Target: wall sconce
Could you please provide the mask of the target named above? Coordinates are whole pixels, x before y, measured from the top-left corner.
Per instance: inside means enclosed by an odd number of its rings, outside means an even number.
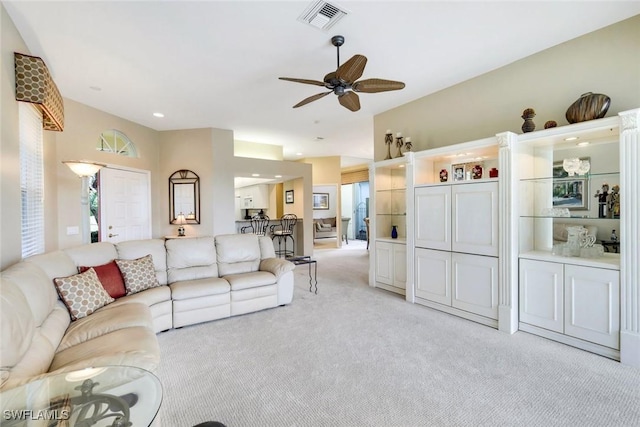
[[[178,236],[180,237],[184,237],[185,235],[185,231],[184,224],[186,223],[185,216],[182,212],[177,216],[177,217],[174,222],[178,224],[179,224],[178,231]]]
[[[90,214],[88,197],[89,195],[89,178],[97,173],[101,168],[107,165],[83,160],[72,160],[70,161],[62,161],[62,163],[68,166],[77,176],[81,178],[82,185],[81,190],[81,207],[82,241],[84,243],[91,243],[90,234]]]

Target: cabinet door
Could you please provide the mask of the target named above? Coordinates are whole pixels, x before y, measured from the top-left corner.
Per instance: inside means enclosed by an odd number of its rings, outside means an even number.
[[[451,247],[452,251],[492,256],[498,256],[498,182],[473,183],[452,186],[452,240]]]
[[[521,259],[519,267],[519,303],[520,321],[556,332],[563,333],[564,329],[563,284],[563,265],[558,263]]]
[[[392,285],[402,289],[406,289],[407,264],[407,256],[406,245],[402,244],[392,244],[393,248],[393,280]]]
[[[393,244],[386,242],[382,242],[376,241],[375,246],[375,263],[376,281],[385,284],[392,285],[393,281]]]
[[[432,249],[445,250],[451,250],[451,186],[435,186],[433,187],[426,187],[416,188],[415,193],[415,246]]]
[[[498,258],[458,253],[451,253],[452,275],[452,306],[456,308],[494,319],[498,319]]]
[[[609,270],[583,266],[565,265],[565,334],[613,348],[619,349],[620,316],[619,311],[620,300],[619,291],[619,272],[615,270]]]
[[[444,305],[451,306],[451,253],[447,252],[420,248],[415,248],[415,296],[420,298],[439,303]]]
[[[253,186],[253,208],[260,209],[269,209],[269,193],[267,184],[261,184],[259,185]]]

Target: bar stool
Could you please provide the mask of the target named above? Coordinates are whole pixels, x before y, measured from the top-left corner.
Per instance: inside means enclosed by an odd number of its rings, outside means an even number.
[[[270,219],[267,215],[255,214],[251,219],[251,225],[245,226],[241,228],[241,233],[243,234],[247,233],[251,233],[255,234],[259,236],[265,236]]]
[[[270,229],[272,236],[272,240],[276,238],[278,239],[278,249],[275,254],[281,257],[293,256],[295,252],[295,240],[293,234],[293,228],[297,221],[297,216],[294,214],[285,214],[280,219],[280,224],[273,224]],[[287,248],[287,238],[292,239],[292,250],[288,251]],[[284,251],[282,248],[282,243],[284,239]]]

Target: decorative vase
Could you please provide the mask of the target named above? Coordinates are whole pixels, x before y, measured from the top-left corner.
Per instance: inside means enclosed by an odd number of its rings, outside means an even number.
[[[489,174],[490,178],[497,178],[498,176],[498,169],[494,167],[490,169]]]
[[[478,165],[475,165],[472,170],[472,178],[475,179],[481,179],[482,177],[483,170],[482,166]]]
[[[448,170],[446,169],[442,169],[439,174],[440,182],[447,182],[448,180]]]
[[[603,118],[607,112],[611,101],[607,95],[601,94],[595,94],[591,92],[588,92],[581,95],[582,96],[571,105],[566,112],[565,117],[569,123],[574,123]]]
[[[548,120],[550,121],[545,122],[544,127],[544,129],[547,129],[557,127],[557,122],[552,120]]]
[[[396,225],[392,225],[391,236],[393,239],[397,239],[398,238],[398,234],[397,227]]]
[[[525,120],[522,126],[522,130],[524,133],[531,132],[536,129],[535,128],[535,124],[532,119],[536,116],[534,109],[530,108],[528,108],[523,111],[523,113],[521,117]]]

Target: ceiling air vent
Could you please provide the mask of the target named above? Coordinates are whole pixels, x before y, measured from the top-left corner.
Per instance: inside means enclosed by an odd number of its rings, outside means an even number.
[[[340,7],[322,0],[314,2],[302,13],[298,19],[300,21],[308,24],[325,31],[332,27],[336,23],[344,16],[347,15],[347,11]]]

